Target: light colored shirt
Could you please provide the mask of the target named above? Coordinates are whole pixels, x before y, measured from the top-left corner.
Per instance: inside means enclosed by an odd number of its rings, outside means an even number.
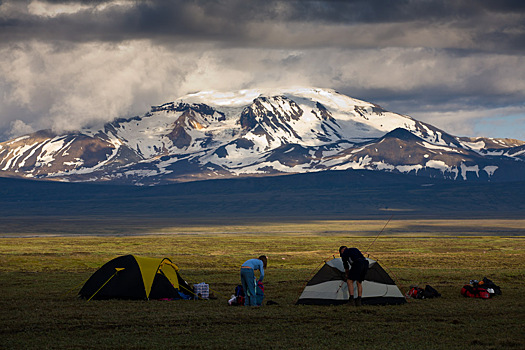
[[[254,270],[260,270],[260,276],[259,281],[263,281],[264,273],[264,266],[262,261],[258,259],[250,259],[245,262],[241,265],[244,266],[250,267]]]

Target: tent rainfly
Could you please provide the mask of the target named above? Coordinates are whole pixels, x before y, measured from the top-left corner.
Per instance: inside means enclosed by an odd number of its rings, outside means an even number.
[[[142,300],[167,298],[172,299],[188,298],[192,296],[191,290],[187,283],[183,280],[178,272],[179,268],[168,258],[156,258],[140,257],[132,255],[124,255],[116,258],[106,263],[89,278],[79,292],[79,296],[89,300],[94,299],[102,300],[105,299],[133,299]]]
[[[313,305],[334,305],[348,303],[349,294],[347,284],[344,280],[345,272],[341,258],[335,258],[324,263],[324,266],[319,270],[307,284],[298,300],[296,304]],[[369,262],[369,269],[363,282],[363,290],[362,301],[363,305],[375,305],[398,304],[406,303],[406,300],[394,281],[380,265],[377,261],[367,258]],[[357,296],[357,288],[355,286],[354,295]]]

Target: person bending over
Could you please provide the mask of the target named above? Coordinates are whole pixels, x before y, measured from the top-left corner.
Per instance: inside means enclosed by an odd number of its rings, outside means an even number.
[[[242,286],[244,290],[245,294],[245,306],[256,306],[256,290],[257,282],[259,281],[263,282],[264,275],[264,271],[267,266],[267,257],[263,255],[256,259],[250,259],[242,264],[240,273]],[[255,280],[255,270],[260,270],[260,275],[259,280]]]
[[[345,246],[340,246],[339,252],[342,259],[346,277],[346,280],[349,292],[349,304],[357,306],[361,306],[362,292],[363,290],[362,283],[368,270],[369,265],[368,261],[357,248],[349,248]],[[358,296],[354,301],[354,281],[356,282]]]

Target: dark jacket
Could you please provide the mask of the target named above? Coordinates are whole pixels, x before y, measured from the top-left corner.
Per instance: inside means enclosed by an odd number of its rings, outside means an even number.
[[[348,248],[343,251],[340,255],[342,259],[345,270],[349,269],[349,263],[351,264],[350,265],[354,262],[360,259],[364,259],[365,258],[361,252],[356,248]]]

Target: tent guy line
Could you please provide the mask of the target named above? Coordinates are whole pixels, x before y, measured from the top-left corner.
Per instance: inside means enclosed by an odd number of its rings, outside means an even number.
[[[365,251],[364,254],[367,254],[370,249],[374,243],[375,243],[378,238],[383,232],[384,230],[387,226],[393,217],[393,214],[392,214],[384,226],[381,230],[377,235],[374,240]]]

